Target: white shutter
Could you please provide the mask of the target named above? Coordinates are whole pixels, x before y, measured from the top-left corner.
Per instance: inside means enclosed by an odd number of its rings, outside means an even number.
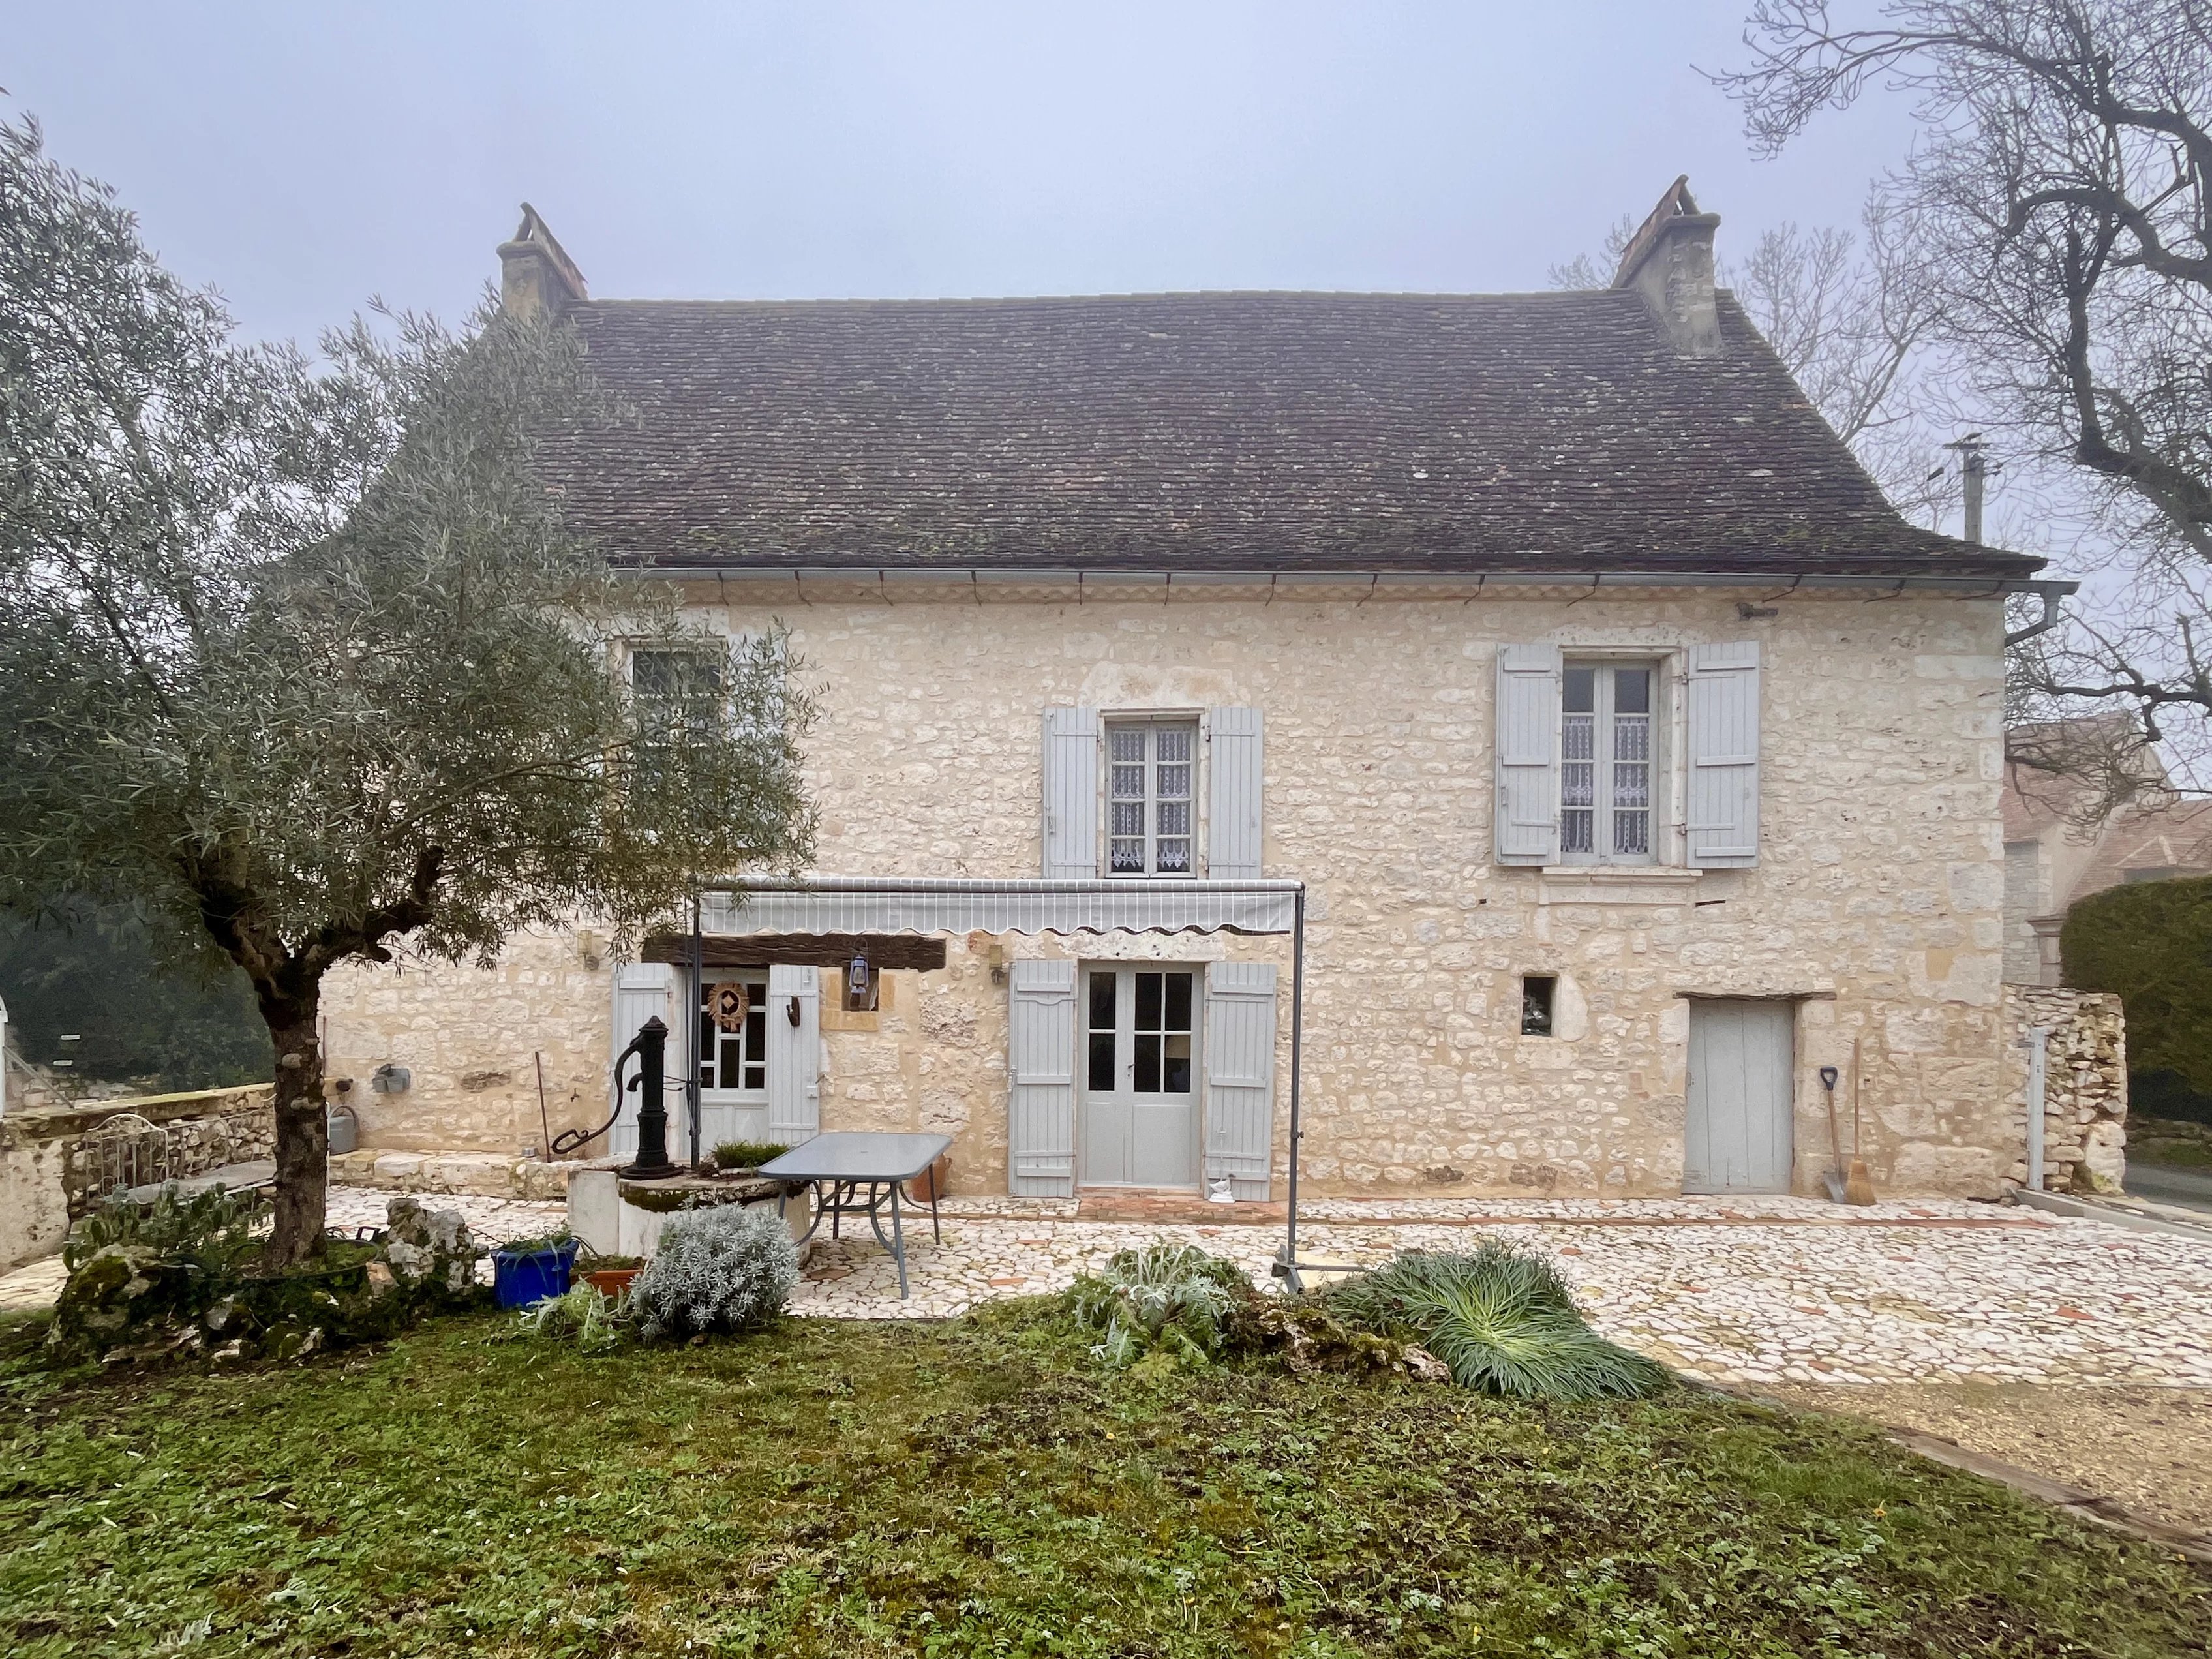
[[[1098,803],[1101,726],[1097,709],[1056,705],[1045,709],[1043,716],[1042,766],[1043,799],[1042,876],[1048,879],[1093,879],[1099,875]]]
[[[1209,709],[1209,808],[1206,868],[1209,879],[1259,880],[1262,864],[1262,716],[1257,708],[1224,706]]]
[[[1759,647],[1756,641],[1695,645],[1688,652],[1686,830],[1687,862],[1696,867],[1750,867],[1757,865],[1759,851]]]
[[[1556,862],[1559,848],[1559,768],[1562,665],[1559,647],[1544,644],[1502,645],[1498,653],[1495,733],[1494,857],[1498,863],[1542,865]]]
[[[1264,1200],[1269,1197],[1272,1162],[1277,973],[1273,963],[1219,963],[1206,968],[1205,991],[1206,1176],[1230,1176],[1237,1199]]]
[[[1009,1130],[1010,1192],[1016,1196],[1073,1196],[1075,1181],[1076,969],[1073,961],[1018,959],[1011,964],[1009,1024]]]
[[[666,1060],[668,1077],[680,1085],[684,1074],[678,1068],[681,1028],[676,1018],[675,998],[682,978],[675,966],[659,962],[619,964],[614,975],[608,1097],[611,1103],[614,1065],[648,1019],[658,1016],[672,1030]],[[635,1158],[638,1143],[637,1115],[645,1103],[641,1093],[626,1093],[603,1152],[628,1160]],[[671,1154],[676,1156],[684,1115],[681,1089],[669,1091],[666,1102],[671,1110]],[[635,1060],[625,1073],[626,1080],[637,1073]],[[592,1155],[599,1155],[602,1149],[594,1146]]]
[[[770,1138],[797,1146],[819,1133],[820,970],[813,965],[771,964],[769,975],[766,1016],[766,1054]],[[794,1006],[799,1017],[795,1024],[791,1017]]]

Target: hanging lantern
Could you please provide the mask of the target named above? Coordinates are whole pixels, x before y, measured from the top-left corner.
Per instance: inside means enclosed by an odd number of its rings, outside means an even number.
[[[865,1009],[869,1006],[872,969],[866,957],[856,955],[850,962],[848,975],[848,1006],[852,1008]]]
[[[714,987],[709,1000],[710,1013],[715,1025],[723,1033],[735,1034],[743,1030],[750,1008],[748,991],[742,981],[720,983]]]

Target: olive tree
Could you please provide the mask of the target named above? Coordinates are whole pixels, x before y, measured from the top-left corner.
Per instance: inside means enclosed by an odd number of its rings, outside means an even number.
[[[321,356],[239,343],[220,301],[165,272],[110,191],[55,163],[32,124],[0,126],[0,903],[23,909],[68,894],[137,901],[174,917],[246,971],[274,1048],[277,1169],[272,1263],[317,1254],[325,1230],[325,1119],[317,1012],[324,975],[347,959],[389,960],[396,946],[449,960],[489,957],[516,928],[591,918],[623,937],[675,908],[702,877],[803,860],[811,837],[795,743],[809,712],[774,637],[735,647],[687,632],[676,593],[623,573],[567,530],[532,465],[535,434],[622,415],[595,395],[574,331],[483,311],[464,331],[384,313],[325,337]],[[653,660],[697,665],[635,697],[620,667],[640,643],[693,653]]]

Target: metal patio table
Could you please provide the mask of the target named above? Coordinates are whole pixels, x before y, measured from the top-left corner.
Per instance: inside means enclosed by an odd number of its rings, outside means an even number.
[[[906,1258],[900,1202],[904,1183],[919,1176],[951,1147],[950,1136],[893,1133],[840,1132],[823,1133],[760,1166],[760,1176],[787,1183],[778,1200],[780,1216],[795,1188],[813,1187],[817,1208],[801,1242],[811,1237],[825,1213],[832,1218],[833,1237],[837,1236],[837,1217],[866,1213],[879,1243],[892,1254],[897,1264],[902,1299],[908,1295]],[[933,1237],[941,1243],[936,1182],[933,1182],[930,1204]],[[885,1237],[878,1211],[887,1200],[891,1217],[891,1236]],[[858,1196],[863,1186],[868,1190],[865,1200]]]

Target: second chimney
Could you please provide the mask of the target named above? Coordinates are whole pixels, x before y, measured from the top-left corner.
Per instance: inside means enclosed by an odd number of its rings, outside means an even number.
[[[1683,175],[1674,182],[1627,244],[1611,286],[1636,291],[1662,324],[1677,353],[1691,356],[1713,356],[1722,350],[1715,294],[1714,240],[1720,216],[1698,211]]]
[[[526,203],[522,204],[523,219],[514,239],[501,245],[497,250],[501,264],[501,305],[503,310],[519,317],[558,316],[571,305],[588,298],[586,280],[535,210]]]

